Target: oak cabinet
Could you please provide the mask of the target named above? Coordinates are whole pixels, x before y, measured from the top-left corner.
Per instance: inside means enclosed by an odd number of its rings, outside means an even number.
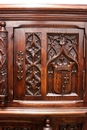
[[[0,53],[0,130],[48,130],[56,129],[57,130],[86,130],[87,126],[87,79],[86,81],[87,73],[87,25],[87,6],[85,5],[71,6],[73,5],[53,5],[47,6],[45,5],[40,7],[38,6],[34,7],[22,5],[5,5],[6,6],[0,5]]]

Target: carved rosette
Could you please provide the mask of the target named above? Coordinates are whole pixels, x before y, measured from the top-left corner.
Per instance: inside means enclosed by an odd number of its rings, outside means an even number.
[[[2,106],[5,104],[7,96],[7,44],[8,40],[7,37],[8,39],[8,34],[5,28],[6,24],[5,22],[0,22],[0,102]]]
[[[78,63],[79,65],[78,60],[78,34],[63,34],[51,33],[50,35],[50,33],[46,36],[48,37],[47,41],[48,39],[48,50],[47,54],[48,66],[48,87],[51,87],[50,83],[51,85],[52,83],[53,88],[51,89],[55,92],[54,93],[63,95],[66,94],[72,93],[72,81],[76,78],[78,69]],[[72,79],[73,77],[73,72],[74,74],[74,79]],[[75,87],[75,84],[74,85]]]

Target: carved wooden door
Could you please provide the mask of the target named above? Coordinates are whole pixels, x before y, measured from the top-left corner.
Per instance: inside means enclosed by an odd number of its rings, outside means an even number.
[[[84,92],[83,94],[84,89],[85,79],[84,80],[85,74],[85,67],[84,62],[85,58],[84,39],[84,30],[81,28],[51,28],[39,27],[41,28],[29,28],[31,27],[24,28],[20,27],[22,28],[15,28],[14,31],[14,83],[14,99],[31,100],[43,100],[41,99],[48,100],[79,100],[79,99],[83,100]]]

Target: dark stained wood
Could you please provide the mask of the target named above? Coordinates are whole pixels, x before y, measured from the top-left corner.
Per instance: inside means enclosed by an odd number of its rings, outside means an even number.
[[[87,74],[87,11],[87,5],[62,5],[30,4],[25,5],[21,4],[19,5],[0,5],[0,22],[0,83],[1,81],[0,88],[0,130],[48,130],[87,130]],[[6,86],[1,84],[3,84],[2,80],[6,80]],[[2,73],[2,68],[6,69],[6,73]],[[5,58],[6,55],[6,61],[4,64]],[[2,45],[6,45],[5,47],[1,46]]]
[[[16,20],[31,20],[44,21],[42,20],[48,21],[52,21],[50,20],[55,21],[87,21],[87,5],[73,5],[75,6],[71,5],[48,5],[44,4],[44,5],[39,4],[38,6],[38,4],[32,5],[33,4],[26,5],[20,4],[22,5],[0,5],[0,19],[7,20],[11,20],[9,21]]]

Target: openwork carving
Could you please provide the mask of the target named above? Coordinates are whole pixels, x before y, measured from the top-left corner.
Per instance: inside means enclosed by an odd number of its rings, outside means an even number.
[[[5,100],[5,96],[7,95],[7,31],[5,30],[5,26],[6,26],[5,22],[1,22],[0,25],[0,99],[3,104],[4,104]],[[3,99],[2,97],[3,95]]]
[[[78,54],[77,49],[78,45],[77,47],[78,39],[78,34],[57,34],[53,33],[55,34],[48,34],[48,56],[47,54],[49,63],[50,61],[50,60],[55,58],[58,54],[60,54],[63,49],[64,46],[64,51],[65,51],[67,55],[74,59],[76,61],[78,61]]]
[[[54,92],[60,94],[64,94],[71,93],[72,91],[72,84],[71,84],[73,72],[75,74],[74,76],[75,78],[78,70],[78,34],[59,34],[53,33],[55,34],[49,34],[47,35],[48,39],[47,38],[48,42],[48,50],[47,54],[48,62],[48,86],[53,83],[54,89],[53,87]]]
[[[82,130],[82,124],[80,123],[72,123],[70,124],[60,124],[59,126],[59,130]]]
[[[41,33],[28,33],[24,34],[26,35],[26,95],[33,95],[31,96],[36,95],[41,95]]]

